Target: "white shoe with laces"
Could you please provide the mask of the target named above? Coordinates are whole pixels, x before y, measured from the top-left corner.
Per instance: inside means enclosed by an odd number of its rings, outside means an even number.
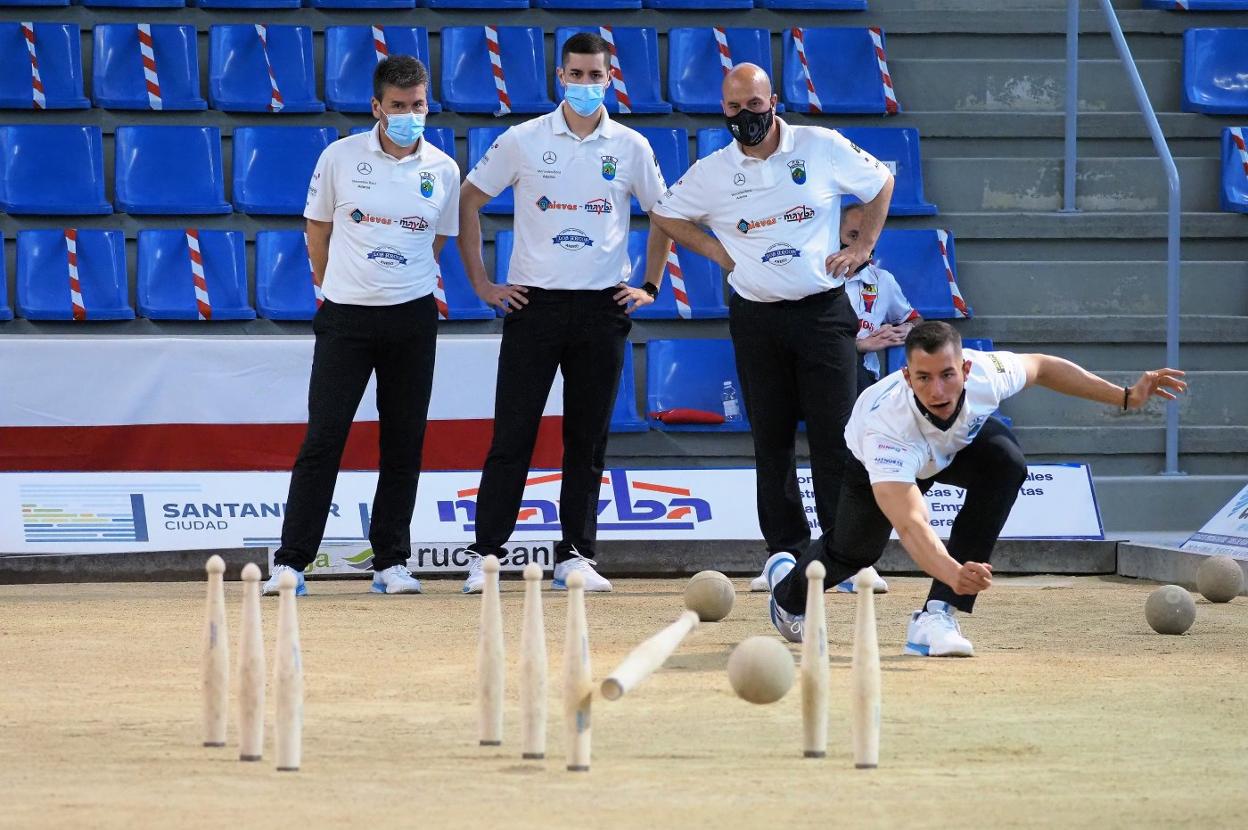
[[[774,596],[774,588],[796,567],[796,560],[792,553],[780,552],[769,557],[764,570],[768,583],[768,588],[772,593],[769,599],[769,609],[771,622],[786,640],[793,643],[802,643],[804,631],[804,614],[792,614],[780,606]]]
[[[552,588],[556,590],[566,590],[568,577],[574,572],[579,572],[583,574],[585,582],[584,591],[589,592],[611,592],[613,588],[612,584],[595,570],[596,561],[585,558],[573,550],[574,556],[570,559],[557,563],[554,567]]]
[[[370,588],[370,593],[399,594],[419,594],[422,590],[420,582],[408,572],[404,565],[395,565],[375,573],[373,582]]]
[[[472,553],[467,576],[461,590],[465,594],[478,594],[482,592],[484,588],[484,576],[483,567],[484,557],[479,555]]]
[[[904,653],[908,655],[936,657],[973,657],[973,644],[961,634],[960,627],[955,617],[955,609],[947,603],[935,600],[927,602],[926,610],[913,612],[908,628]]]
[[[767,580],[767,575],[765,571],[758,576],[752,579],[749,587],[751,592],[768,592],[771,590]]]
[[[262,587],[262,596],[276,596],[280,594],[279,587],[280,577],[284,572],[288,571],[294,574],[296,578],[296,586],[295,597],[307,596],[307,591],[304,572],[295,570],[292,566],[278,564],[273,567],[269,577]]]

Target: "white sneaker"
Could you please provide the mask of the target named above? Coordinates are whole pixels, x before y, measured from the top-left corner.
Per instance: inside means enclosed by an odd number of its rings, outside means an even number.
[[[927,604],[926,610],[913,612],[907,631],[907,640],[904,651],[907,655],[938,657],[973,657],[973,647],[970,641],[963,636],[955,616],[955,609],[947,603],[931,599]]]
[[[878,594],[883,594],[889,591],[887,583],[878,573],[871,569],[874,576],[873,587],[873,593]],[[856,590],[853,576],[835,585],[834,591],[841,593],[855,593]]]
[[[804,615],[792,614],[783,609],[774,598],[774,587],[782,581],[796,566],[796,560],[792,553],[780,552],[769,557],[764,569],[769,591],[773,592],[769,600],[770,621],[786,640],[795,643],[802,642],[804,630]]]
[[[566,590],[568,577],[574,572],[581,572],[584,576],[585,584],[584,591],[589,592],[611,592],[613,588],[611,583],[595,571],[596,562],[581,556],[574,551],[573,558],[556,564],[554,570],[552,588],[558,590]]]
[[[421,594],[421,583],[402,565],[395,565],[375,573],[373,582],[370,589],[371,593],[400,594]]]
[[[771,590],[767,580],[767,575],[765,571],[751,581],[749,588],[751,592],[768,592]]]
[[[465,594],[478,594],[483,592],[485,582],[483,568],[484,557],[473,553],[470,561],[468,573],[461,590]]]
[[[274,566],[268,579],[262,587],[262,596],[277,596],[279,592],[279,580],[282,574],[288,571],[294,574],[297,580],[295,596],[306,596],[307,592],[304,574],[287,565],[278,565]]]

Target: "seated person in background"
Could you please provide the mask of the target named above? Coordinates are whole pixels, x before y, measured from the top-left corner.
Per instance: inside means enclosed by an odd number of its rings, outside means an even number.
[[[910,305],[893,275],[869,261],[846,279],[845,287],[847,295],[860,322],[856,343],[857,351],[864,356],[857,364],[857,388],[860,393],[879,379],[882,367],[879,353],[892,346],[902,345],[912,326],[921,321],[921,317]],[[854,205],[842,209],[840,231],[841,248],[845,248],[857,241],[863,216],[862,205]]]

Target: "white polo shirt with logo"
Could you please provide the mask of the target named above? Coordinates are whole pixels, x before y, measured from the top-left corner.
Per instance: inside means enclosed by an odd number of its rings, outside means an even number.
[[[433,293],[439,269],[431,247],[435,235],[454,236],[458,234],[459,169],[454,160],[422,138],[416,152],[399,160],[383,152],[376,125],[372,131],[337,140],[322,152],[310,182],[304,216],[309,219],[333,223],[328,260],[322,288],[325,298],[335,303],[374,306],[401,304]]]
[[[561,106],[551,113],[514,126],[503,133],[467,176],[468,181],[491,197],[512,186],[514,190],[514,246],[507,279],[512,284],[548,289],[598,290],[612,287],[632,276],[627,246],[632,195],[636,197],[642,209],[649,212],[665,188],[654,152],[643,135],[610,119],[604,110],[595,131],[581,140],[569,129]]]
[[[870,263],[856,274],[845,279],[846,294],[859,320],[858,339],[863,339],[875,333],[882,324],[896,325],[917,319],[921,316],[910,305],[901,288],[891,273]],[[868,352],[863,355],[863,364],[877,380],[881,370],[878,352]]]
[[[695,163],[661,198],[655,208],[657,215],[678,218],[709,226],[737,265],[728,280],[742,297],[757,302],[795,300],[840,287],[845,280],[826,273],[825,259],[840,249],[839,234],[841,196],[851,194],[866,202],[875,198],[890,176],[888,168],[837,132],[822,127],[792,126],[776,118],[780,131],[780,146],[768,159],[758,159],[745,155],[736,141]]]
[[[912,483],[933,477],[951,464],[957,452],[971,443],[986,421],[998,408],[1001,402],[1022,390],[1028,382],[1025,367],[1018,354],[1005,351],[982,352],[964,348],[963,356],[973,364],[965,385],[965,402],[949,430],[942,431],[927,420],[919,409],[914,395],[900,370],[892,373],[867,389],[858,399],[845,429],[846,443],[850,451],[866,468],[871,483],[892,482]]]

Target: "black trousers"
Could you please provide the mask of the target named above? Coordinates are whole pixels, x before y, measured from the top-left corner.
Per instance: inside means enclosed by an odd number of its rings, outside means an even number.
[[[593,559],[597,530],[597,509],[611,417],[631,320],[613,297],[620,289],[590,290],[552,290],[528,288],[528,304],[505,316],[497,377],[494,434],[483,472],[477,500],[474,551],[481,555],[503,555],[503,546],[514,531],[543,411],[557,369],[562,371],[564,383],[562,476],[559,515],[563,535],[555,550],[557,562],[571,558],[574,551]]]
[[[1026,460],[1014,434],[1001,421],[990,417],[970,444],[956,454],[952,464],[932,478],[916,482],[924,494],[937,482],[965,489],[965,501],[952,526],[946,548],[957,562],[989,562],[994,546],[1027,475]],[[893,527],[876,502],[865,467],[852,455],[848,461],[838,509],[836,531],[811,545],[790,574],[776,586],[774,595],[778,603],[790,613],[804,614],[807,590],[806,567],[813,561],[821,561],[827,569],[825,588],[836,584],[879,561]],[[927,600],[941,600],[966,613],[972,612],[976,595],[958,595],[947,585],[934,579]]]
[[[757,509],[760,527],[769,553],[781,551],[803,552],[811,540],[811,530],[799,490],[796,472],[796,433],[799,421],[805,418],[818,522],[826,538],[835,529],[837,505],[846,454],[843,431],[856,397],[858,355],[854,343],[859,321],[842,288],[793,301],[759,303],[735,295],[731,300],[729,325],[746,408],[751,425],[757,474]]]
[[[282,543],[274,562],[302,570],[315,559],[324,532],[339,467],[351,424],[371,375],[376,371],[379,421],[380,465],[369,530],[375,571],[406,563],[411,553],[410,526],[416,495],[435,363],[437,312],[432,295],[394,306],[357,306],[325,302],[314,318],[315,345],[308,400],[309,415],[307,432],[293,469],[282,533]]]

